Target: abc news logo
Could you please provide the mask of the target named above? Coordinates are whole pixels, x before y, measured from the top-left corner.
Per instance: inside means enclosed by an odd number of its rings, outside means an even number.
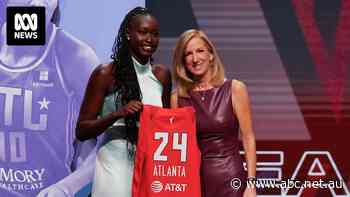
[[[45,45],[45,7],[7,7],[7,45]]]

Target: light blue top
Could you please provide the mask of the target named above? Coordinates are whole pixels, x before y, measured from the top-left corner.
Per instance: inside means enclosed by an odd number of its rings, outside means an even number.
[[[116,137],[122,131],[124,127],[113,127],[116,126],[125,126],[124,119],[120,119],[104,132],[104,136],[100,147],[97,154],[94,180],[93,182],[92,197],[113,197],[117,196],[126,197],[131,197],[131,185],[132,181],[134,160],[128,155],[127,140]],[[162,84],[157,79],[152,72],[152,68],[150,62],[144,65],[140,64],[134,57],[133,59],[134,67],[136,71],[137,77],[142,94],[142,100],[143,104],[148,104],[162,107],[162,102],[161,98],[162,94]],[[115,94],[105,97],[103,107],[101,112],[101,116],[107,115],[111,112],[116,110],[115,101]],[[121,102],[119,101],[117,108],[121,108]],[[109,183],[113,184],[112,188]]]
[[[137,76],[138,82],[141,90],[142,96],[142,103],[157,106],[162,107],[162,92],[163,88],[161,83],[155,76],[152,71],[152,66],[149,61],[144,65],[140,64],[133,56],[132,58]],[[105,97],[103,107],[101,112],[101,116],[104,116],[116,110],[115,103],[115,97],[118,95],[113,93]],[[111,126],[125,126],[124,119],[119,119]],[[119,109],[121,106],[121,102],[119,102],[117,105]]]

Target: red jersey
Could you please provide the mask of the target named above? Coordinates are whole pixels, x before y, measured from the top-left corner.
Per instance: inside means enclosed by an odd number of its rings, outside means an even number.
[[[196,123],[194,111],[193,107],[188,107],[173,109],[165,109],[148,105],[144,105],[140,120],[140,125],[133,178],[132,189],[132,197],[139,197],[201,197],[200,178],[200,152],[198,148],[196,137]]]

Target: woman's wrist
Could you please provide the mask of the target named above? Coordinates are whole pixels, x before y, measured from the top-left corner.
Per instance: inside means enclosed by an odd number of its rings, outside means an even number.
[[[115,121],[123,117],[123,116],[120,110],[112,112],[112,116]]]
[[[248,187],[247,188],[251,189],[255,189],[256,182],[257,180],[255,176],[248,176],[247,179],[247,185]]]
[[[254,182],[258,179],[254,176],[248,176],[247,179],[248,182]]]

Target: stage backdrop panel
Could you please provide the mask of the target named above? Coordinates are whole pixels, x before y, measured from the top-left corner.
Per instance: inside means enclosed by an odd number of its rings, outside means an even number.
[[[350,130],[350,114],[349,39],[350,17],[349,1],[343,0],[328,1],[324,0],[311,0],[307,1],[291,0],[278,1],[268,0],[222,0],[214,1],[208,0],[174,1],[171,6],[172,10],[166,6],[166,2],[149,0],[145,4],[154,11],[158,18],[167,19],[161,21],[161,38],[159,50],[155,57],[156,62],[164,63],[171,67],[171,57],[177,38],[181,33],[189,28],[198,28],[204,31],[216,46],[225,65],[227,79],[238,79],[244,81],[247,85],[251,99],[254,125],[257,141],[257,153],[258,157],[257,174],[260,179],[273,179],[282,181],[287,179],[302,180],[332,180],[344,183],[343,187],[334,189],[330,187],[315,189],[291,189],[287,190],[259,188],[258,192],[260,196],[270,195],[325,196],[350,195],[346,182],[348,181],[350,173],[350,164],[346,151],[348,144],[347,135]],[[172,30],[177,27],[177,31]]]

